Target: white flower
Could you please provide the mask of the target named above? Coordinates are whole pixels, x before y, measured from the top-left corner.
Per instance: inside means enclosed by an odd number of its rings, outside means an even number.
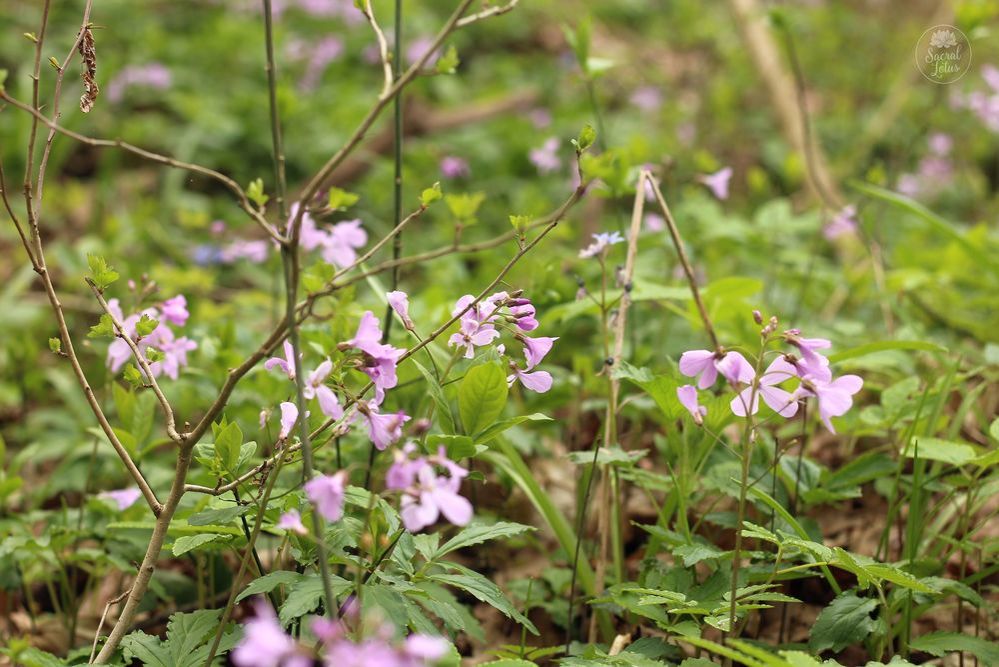
[[[946,49],[957,45],[958,41],[953,31],[949,30],[937,30],[932,35],[930,41],[930,46],[940,49]]]

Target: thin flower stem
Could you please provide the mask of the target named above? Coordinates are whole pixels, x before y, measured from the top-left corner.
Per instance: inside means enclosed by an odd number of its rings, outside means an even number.
[[[234,606],[236,597],[241,588],[240,584],[248,568],[251,557],[252,548],[259,537],[263,523],[267,505],[285,460],[285,455],[290,452],[283,447],[278,453],[274,469],[270,471],[258,504],[258,509],[251,535],[248,543],[248,547],[241,560],[239,569],[233,581],[222,616],[219,622],[204,667],[211,667],[221,641],[222,635],[230,617]],[[321,535],[317,535],[317,544],[322,542]]]
[[[662,211],[673,243],[677,251],[678,257],[687,279],[692,295],[706,331],[715,349],[720,347],[719,341],[700,294],[692,266],[684,248],[678,228],[658,184],[652,177],[646,180],[650,184]]]
[[[286,230],[287,242],[281,246],[281,254],[284,271],[286,304],[285,320],[288,324],[288,340],[291,346],[295,380],[295,400],[297,407],[303,469],[303,485],[312,479],[314,471],[312,446],[308,424],[305,382],[296,310],[299,275],[299,247],[301,216],[297,214]],[[280,118],[276,95],[277,75],[273,57],[273,34],[271,0],[263,0],[265,24],[269,97],[269,107],[273,146],[273,155],[278,188],[277,197],[281,219],[286,219],[285,200],[284,160]],[[324,536],[324,521],[313,503],[312,521],[316,542],[318,566],[322,582],[327,616],[333,614],[337,603],[332,586]],[[261,515],[266,507],[266,497],[261,508]],[[303,213],[305,207],[301,206],[299,210]]]
[[[400,227],[402,219],[402,197],[403,177],[402,173],[403,113],[403,93],[401,89],[394,97],[393,149],[394,169],[393,196],[393,219],[395,227]],[[395,0],[393,60],[393,71],[387,74],[389,78],[386,85],[401,77],[402,41],[402,0]],[[388,342],[393,321],[391,304],[387,304],[382,340],[383,345]],[[402,254],[402,229],[394,236],[392,256],[393,260],[399,260]],[[398,289],[400,266],[394,265],[391,275],[391,292]]]

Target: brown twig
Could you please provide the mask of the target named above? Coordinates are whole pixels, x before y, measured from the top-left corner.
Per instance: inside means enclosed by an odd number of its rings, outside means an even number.
[[[31,106],[11,97],[4,91],[0,90],[0,98],[15,107],[31,114],[38,120],[56,132],[73,139],[83,144],[99,148],[117,148],[136,155],[152,162],[206,176],[222,184],[235,195],[239,205],[271,238],[280,243],[285,241],[277,231],[250,202],[241,186],[232,179],[218,171],[199,165],[182,161],[141,148],[119,139],[114,140],[93,138],[75,132],[59,125]]]

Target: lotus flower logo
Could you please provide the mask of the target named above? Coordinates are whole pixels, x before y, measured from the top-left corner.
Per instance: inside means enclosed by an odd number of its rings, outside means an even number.
[[[969,70],[971,62],[971,45],[966,35],[956,27],[948,25],[937,25],[925,31],[917,43],[915,50],[915,64],[925,78],[935,83],[945,84],[955,82]]]
[[[952,30],[937,30],[932,33],[930,40],[930,46],[937,49],[947,49],[958,45],[958,41],[957,37]]]

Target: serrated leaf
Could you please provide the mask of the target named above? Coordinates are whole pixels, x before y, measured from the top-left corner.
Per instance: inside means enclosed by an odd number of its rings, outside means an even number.
[[[474,523],[464,528],[455,536],[437,549],[433,555],[432,559],[437,560],[450,553],[459,549],[492,540],[506,538],[521,534],[525,532],[535,530],[533,527],[513,522],[499,522],[489,525]]]
[[[504,409],[508,394],[508,387],[505,374],[497,363],[486,363],[469,369],[459,387],[458,394],[459,412],[466,434],[474,435],[492,425]]]
[[[250,506],[246,505],[234,505],[232,506],[205,510],[189,517],[188,522],[191,526],[220,525],[225,525],[249,511]]]
[[[98,289],[102,291],[119,279],[119,274],[112,268],[102,256],[94,254],[88,254],[87,259],[90,270],[90,279],[96,285]]]
[[[862,642],[876,628],[876,621],[869,616],[877,607],[877,600],[869,598],[860,598],[852,590],[840,595],[821,611],[811,630],[809,646],[813,651],[819,652],[827,650],[839,651],[850,645]]]
[[[147,314],[143,313],[136,325],[136,332],[139,337],[149,336],[159,325],[159,321],[151,317]]]
[[[469,593],[477,599],[488,604],[510,618],[521,624],[533,634],[538,635],[538,630],[531,621],[519,612],[492,581],[473,571],[454,563],[447,563],[447,567],[459,573],[457,574],[435,574],[428,576],[431,580],[459,588]]]
[[[180,537],[174,541],[172,552],[174,556],[178,557],[201,546],[215,541],[221,539],[228,539],[228,536],[215,533],[207,533]]]
[[[239,594],[234,601],[237,603],[251,596],[268,594],[279,586],[292,584],[307,578],[307,575],[288,570],[278,570],[269,573],[250,582]]]
[[[971,653],[988,666],[999,665],[999,645],[985,639],[953,632],[934,632],[911,640],[909,644],[910,649],[921,651],[940,657],[949,652],[964,651]]]
[[[335,210],[348,208],[359,201],[360,197],[359,195],[346,191],[336,187],[331,187],[329,191],[328,200],[328,208]]]

